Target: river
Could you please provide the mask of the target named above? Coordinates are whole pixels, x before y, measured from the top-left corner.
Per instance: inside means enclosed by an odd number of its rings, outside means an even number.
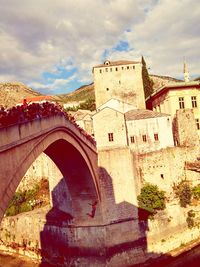
[[[200,265],[200,245],[196,247],[187,252],[184,253],[175,258],[172,258],[166,262],[167,261],[163,261],[155,262],[151,265],[144,265],[145,267],[149,266],[154,267],[189,267],[187,266],[195,267],[199,267]],[[28,258],[16,255],[10,256],[12,255],[6,255],[0,254],[0,267],[52,267],[54,266],[48,264],[42,263],[42,264],[29,260]]]

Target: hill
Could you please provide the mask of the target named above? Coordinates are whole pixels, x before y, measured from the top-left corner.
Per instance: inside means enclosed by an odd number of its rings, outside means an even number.
[[[196,81],[200,81],[200,76],[195,79],[193,80]]]
[[[64,103],[69,102],[80,102],[85,101],[89,99],[93,99],[95,98],[94,93],[94,85],[92,82],[91,84],[82,86],[74,91],[70,93],[66,94],[57,95],[58,100],[59,100]]]
[[[8,107],[15,105],[20,102],[25,98],[37,96],[41,95],[40,93],[33,90],[27,86],[22,83],[18,82],[12,82],[10,83],[0,83],[0,106],[2,105]],[[62,94],[53,96],[55,100],[56,101],[62,104],[66,103],[75,102],[85,102],[89,100],[93,100],[93,102],[95,98],[94,89],[94,85],[92,82],[91,84],[83,86],[70,93],[66,94]],[[150,75],[150,78],[153,80],[154,84],[154,90],[158,89],[160,87],[172,82],[177,82],[181,81],[171,77],[155,75]]]
[[[62,102],[64,103],[69,102],[78,102],[85,101],[89,99],[93,99],[95,98],[94,89],[94,84],[92,83],[88,85],[85,85],[68,94],[57,95],[58,99]],[[150,77],[153,81],[154,82],[153,89],[156,90],[160,87],[161,87],[169,83],[175,82],[179,82],[182,81],[171,77],[165,76],[154,75],[150,75]]]
[[[37,96],[41,95],[41,94],[33,90],[22,83],[18,82],[12,82],[8,83],[0,83],[0,107],[1,105],[9,108],[10,107],[15,105],[23,100],[24,98]]]
[[[153,83],[153,87],[154,91],[161,87],[170,83],[182,82],[180,81],[182,80],[178,80],[178,79],[167,76],[153,75],[149,75],[151,79],[152,79],[154,84]]]

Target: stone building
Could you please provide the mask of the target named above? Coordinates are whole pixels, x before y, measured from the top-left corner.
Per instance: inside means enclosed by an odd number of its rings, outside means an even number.
[[[173,118],[176,114],[177,110],[192,109],[193,111],[199,136],[200,138],[200,81],[189,81],[189,74],[188,69],[186,63],[184,63],[184,82],[172,83],[164,86],[155,91],[151,96],[146,99],[146,105],[147,109],[150,109],[155,111],[170,114]]]
[[[94,77],[94,82],[97,111],[93,116],[94,135],[97,143],[98,155],[98,163],[101,170],[100,174],[100,179],[111,180],[114,187],[115,202],[125,201],[136,207],[137,205],[137,196],[140,192],[142,185],[146,182],[156,184],[170,195],[173,190],[173,184],[179,182],[186,177],[185,164],[186,160],[193,161],[197,158],[198,152],[198,148],[191,149],[190,155],[187,152],[190,147],[198,147],[199,143],[197,139],[197,131],[194,118],[195,114],[192,110],[185,110],[181,109],[177,114],[176,111],[174,92],[179,93],[178,89],[184,85],[187,89],[187,94],[188,98],[193,100],[192,105],[196,105],[195,98],[190,98],[199,90],[195,87],[197,83],[186,82],[173,85],[178,90],[169,90],[170,85],[167,85],[165,90],[161,91],[161,97],[167,92],[172,92],[171,99],[171,105],[161,105],[161,109],[148,110],[144,108],[145,103],[144,100],[141,63],[132,63],[125,65],[124,61],[113,62],[105,61],[103,65],[99,65],[93,69]],[[170,109],[164,109],[165,106],[169,107],[175,111],[176,123],[172,123],[173,117]],[[137,66],[137,76],[135,76],[129,73],[134,71],[133,65]],[[123,219],[131,214],[129,210],[123,214]],[[123,77],[126,82],[119,84],[119,77]],[[114,212],[107,215],[110,220],[114,220],[113,216]],[[135,98],[130,97],[123,92],[129,92],[131,97],[134,91]],[[137,217],[137,211],[133,211],[132,214]],[[155,92],[152,97],[160,92]],[[176,166],[179,166],[179,170],[176,170]],[[130,88],[130,84],[135,85]],[[173,137],[173,131],[176,133]],[[109,188],[109,184],[105,185]],[[105,215],[107,210],[105,207]]]
[[[145,108],[144,94],[142,78],[142,66],[141,62],[133,61],[118,61],[112,62],[107,60],[102,64],[98,65],[93,68],[94,79],[96,104],[97,108],[104,103],[112,98],[114,98],[133,105],[137,108]]]
[[[93,135],[94,134],[93,129],[92,115],[95,113],[88,110],[83,110],[79,109],[79,110],[75,112],[71,112],[71,113],[74,117],[76,121],[76,123],[88,133],[91,135]]]
[[[136,109],[119,101],[118,102],[119,106],[117,109],[116,103],[111,100],[106,103],[98,108],[99,111],[93,116],[93,124],[95,131],[95,138],[97,142],[97,147],[99,150],[112,148],[123,147],[128,147],[135,152],[140,153],[148,152],[158,150],[162,148],[170,147],[174,146],[172,131],[172,124],[170,115],[160,113],[144,109]],[[102,129],[102,124],[104,126]]]
[[[196,119],[200,119],[200,82],[198,81],[191,81],[193,82],[184,83],[186,82],[172,83],[167,85],[160,88],[156,91],[149,97],[146,100],[146,104],[147,108],[158,112],[162,112],[170,114],[173,116],[175,115],[177,110],[182,109],[187,109],[185,108],[193,109],[195,116]]]

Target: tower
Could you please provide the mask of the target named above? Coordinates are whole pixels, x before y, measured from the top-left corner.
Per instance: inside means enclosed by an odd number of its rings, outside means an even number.
[[[119,100],[132,105],[137,109],[141,109],[145,108],[145,104],[144,93],[142,78],[142,66],[141,62],[131,61],[118,61],[112,62],[107,60],[102,64],[94,67],[93,70],[94,80],[95,94],[96,104],[97,108],[112,98]]]
[[[184,80],[185,82],[189,82],[189,74],[188,67],[186,62],[184,62]]]

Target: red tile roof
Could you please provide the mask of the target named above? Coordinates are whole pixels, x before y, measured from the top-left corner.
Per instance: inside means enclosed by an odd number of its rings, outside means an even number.
[[[32,102],[38,102],[42,101],[53,100],[53,97],[49,95],[41,95],[43,96],[29,97],[25,98],[27,102],[27,103]],[[23,100],[20,102],[23,103]]]

